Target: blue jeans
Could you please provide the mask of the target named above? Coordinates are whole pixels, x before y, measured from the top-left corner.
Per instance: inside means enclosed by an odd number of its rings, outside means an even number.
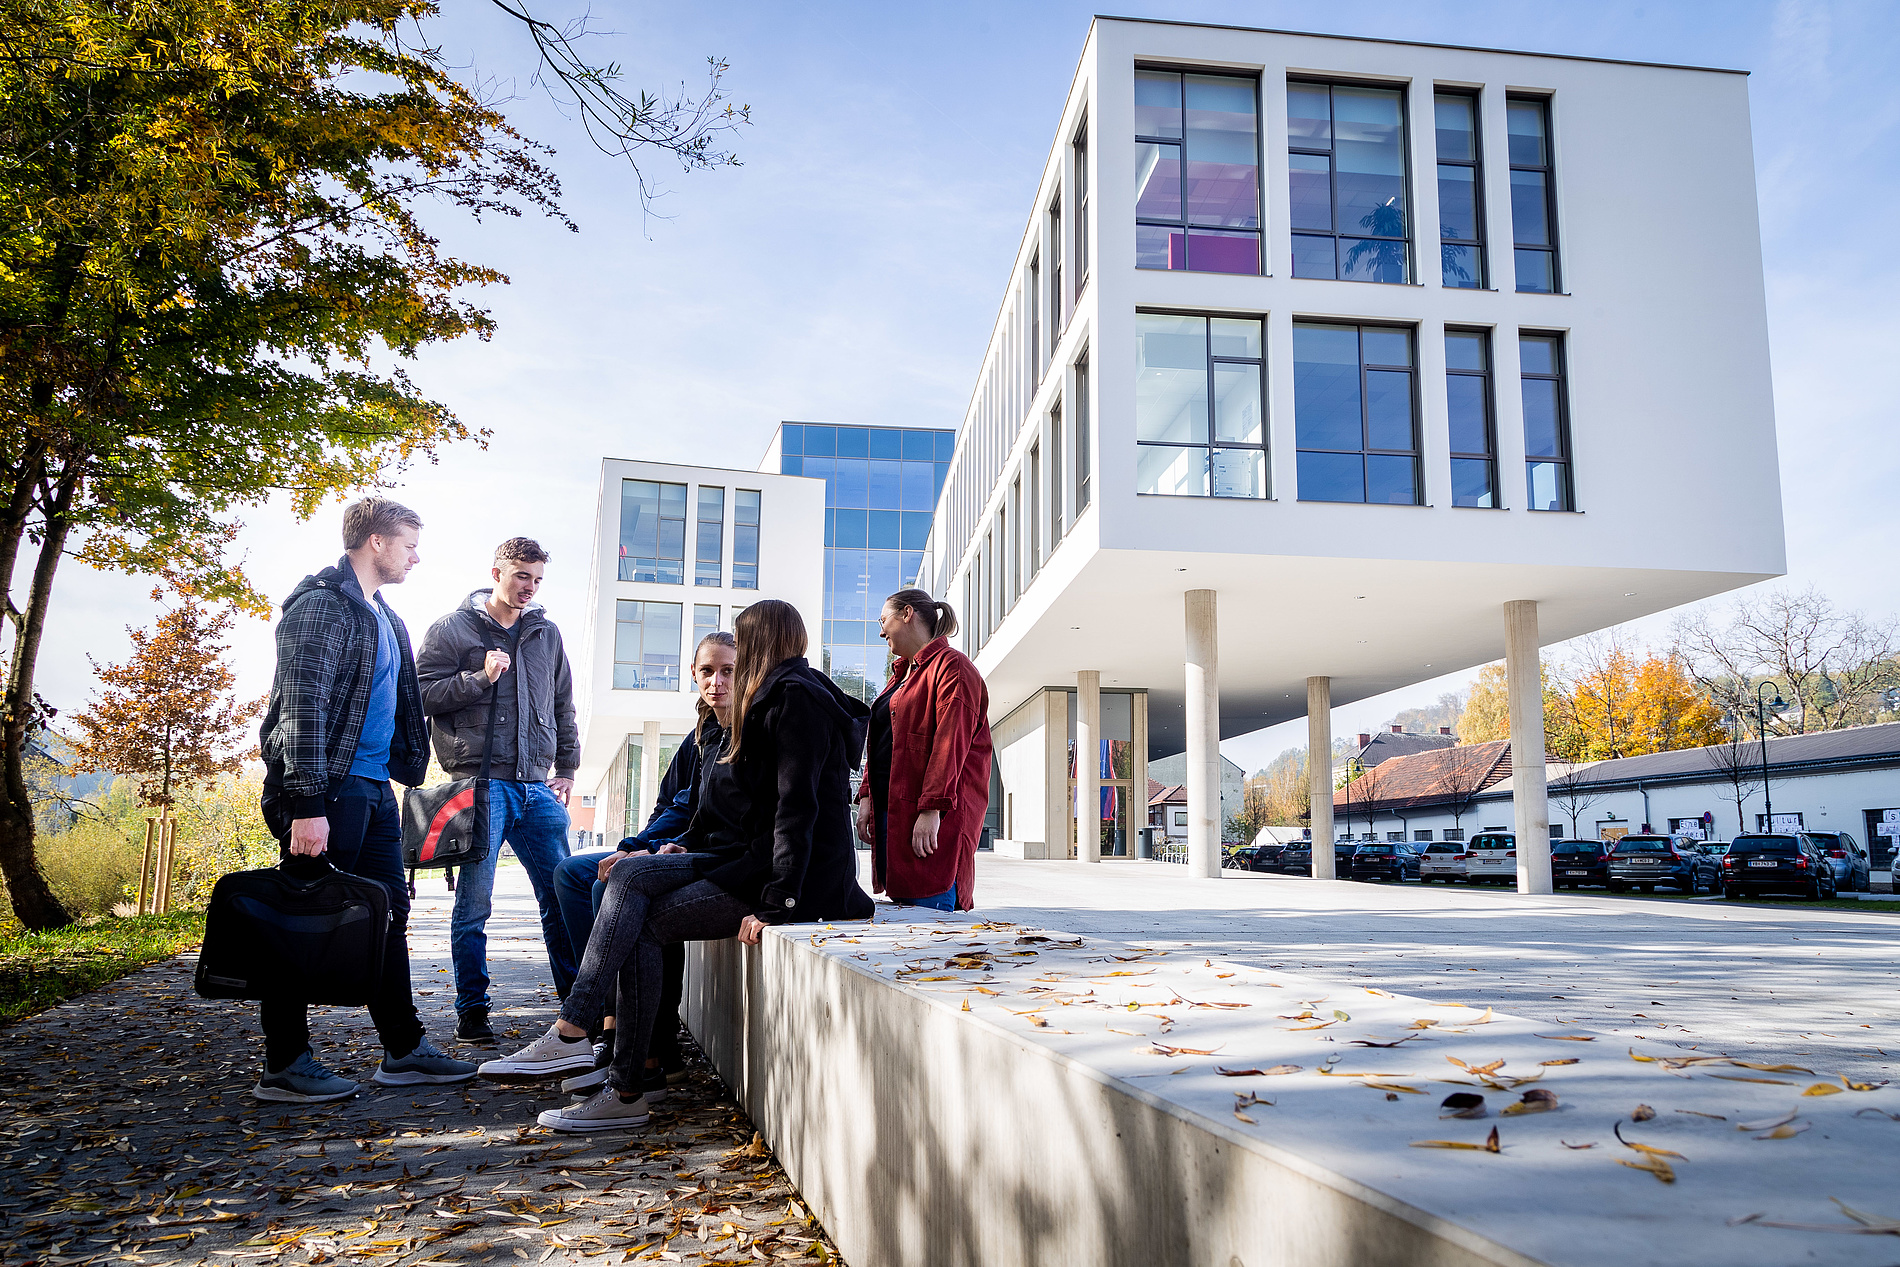
[[[554,888],[561,913],[577,957],[583,959],[609,885],[596,879],[601,859],[618,856],[618,851],[606,850],[571,856],[556,868]],[[659,1059],[668,1070],[683,1067],[678,1048],[679,1011],[683,990],[684,946],[674,942],[663,947],[663,976],[658,1014],[647,1047],[647,1055]],[[644,859],[649,855],[637,851],[635,857]]]
[[[564,997],[572,986],[578,963],[555,897],[555,868],[568,857],[569,814],[544,783],[491,780],[489,786],[490,848],[483,862],[459,868],[450,926],[451,955],[456,986],[456,1011],[490,1006],[485,927],[492,910],[492,892],[495,870],[504,841],[527,870],[536,899],[551,971],[557,993]]]

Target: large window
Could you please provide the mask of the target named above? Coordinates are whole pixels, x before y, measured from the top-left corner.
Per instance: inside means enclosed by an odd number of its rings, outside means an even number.
[[[623,480],[618,571],[619,580],[679,584],[684,584],[685,516],[687,485],[636,480]]]
[[[1090,264],[1088,219],[1089,195],[1087,152],[1087,125],[1085,119],[1078,129],[1072,142],[1072,184],[1074,207],[1074,221],[1072,232],[1074,263],[1072,284],[1075,296],[1078,300],[1086,285]]]
[[[1049,210],[1049,246],[1051,261],[1049,319],[1049,354],[1052,359],[1062,334],[1066,310],[1063,283],[1064,238],[1061,198],[1059,193],[1051,203]]]
[[[1298,498],[1303,501],[1364,502],[1411,505],[1420,503],[1412,331],[1396,327],[1295,323],[1294,334]]]
[[[1028,483],[1028,569],[1032,580],[1038,573],[1042,559],[1041,476],[1041,450],[1039,442],[1031,445],[1027,459]]]
[[[1559,280],[1556,244],[1548,102],[1541,98],[1507,98],[1507,124],[1516,284],[1518,292],[1552,293],[1558,290]]]
[[[1059,398],[1052,407],[1049,419],[1049,536],[1048,548],[1052,553],[1064,536],[1063,492],[1063,426],[1061,404]]]
[[[1442,273],[1442,285],[1454,288],[1484,288],[1483,233],[1483,206],[1478,98],[1469,94],[1440,92],[1434,98]]]
[[[1447,329],[1445,336],[1450,462],[1453,505],[1492,508],[1498,506],[1495,461],[1495,438],[1489,334],[1483,331]]]
[[[1011,532],[1009,544],[1010,599],[1012,607],[1022,591],[1024,580],[1022,541],[1023,513],[1022,481],[1020,475],[1012,482],[1009,504],[1009,524]]]
[[[1084,357],[1075,366],[1075,393],[1074,397],[1076,448],[1075,468],[1076,472],[1075,512],[1078,516],[1090,504],[1091,484],[1091,446],[1089,371],[1088,360]]]
[[[722,580],[725,489],[720,487],[700,486],[697,495],[697,521],[695,582],[697,586],[721,586]]]
[[[1520,334],[1520,364],[1529,501],[1531,510],[1566,511],[1574,509],[1570,434],[1566,395],[1564,346],[1559,334]]]
[[[1266,495],[1262,322],[1258,320],[1157,313],[1137,313],[1138,357],[1136,396],[1137,493],[1258,498]]]
[[[732,587],[736,589],[759,589],[758,575],[761,507],[761,495],[758,490],[734,490],[734,535]]]
[[[682,603],[644,602],[623,599],[616,602],[615,655],[613,689],[678,691],[681,684]]]
[[[1400,89],[1292,81],[1288,83],[1289,187],[1294,276],[1390,283],[1411,281],[1403,93]]]
[[[1260,226],[1258,170],[1257,81],[1251,77],[1187,74],[1171,71],[1137,70],[1135,83],[1137,267],[1257,275],[1260,271]]]
[[[1029,263],[1027,294],[1029,329],[1028,349],[1029,359],[1029,382],[1032,390],[1040,381],[1043,361],[1041,346],[1041,290],[1042,282],[1040,252]]]

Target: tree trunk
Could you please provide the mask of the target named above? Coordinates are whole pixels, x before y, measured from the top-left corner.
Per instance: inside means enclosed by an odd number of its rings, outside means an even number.
[[[6,688],[4,716],[0,716],[0,781],[5,782],[6,802],[0,813],[0,873],[4,875],[15,916],[31,931],[65,927],[73,918],[50,889],[36,861],[34,813],[23,772],[24,751],[30,725],[38,725],[38,712],[33,689],[34,672],[54,576],[70,529],[67,516],[76,486],[76,477],[69,477],[48,509],[45,533],[41,543],[27,606],[15,624],[14,653]]]

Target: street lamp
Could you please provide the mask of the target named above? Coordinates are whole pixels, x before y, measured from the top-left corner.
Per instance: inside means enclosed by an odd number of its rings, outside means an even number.
[[[1764,704],[1761,693],[1774,684],[1770,682],[1763,682],[1756,689],[1758,721],[1758,731],[1761,745],[1765,808],[1765,831],[1773,832],[1772,799],[1770,790],[1765,710],[1771,708],[1778,713],[1786,709],[1787,705],[1780,695],[1777,687],[1773,702]]]

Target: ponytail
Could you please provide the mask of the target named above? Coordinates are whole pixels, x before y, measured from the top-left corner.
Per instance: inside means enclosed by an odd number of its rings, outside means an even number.
[[[948,602],[933,599],[926,591],[918,588],[907,588],[888,596],[887,603],[897,610],[914,610],[924,622],[932,638],[953,636],[958,632],[959,624],[954,610]]]

